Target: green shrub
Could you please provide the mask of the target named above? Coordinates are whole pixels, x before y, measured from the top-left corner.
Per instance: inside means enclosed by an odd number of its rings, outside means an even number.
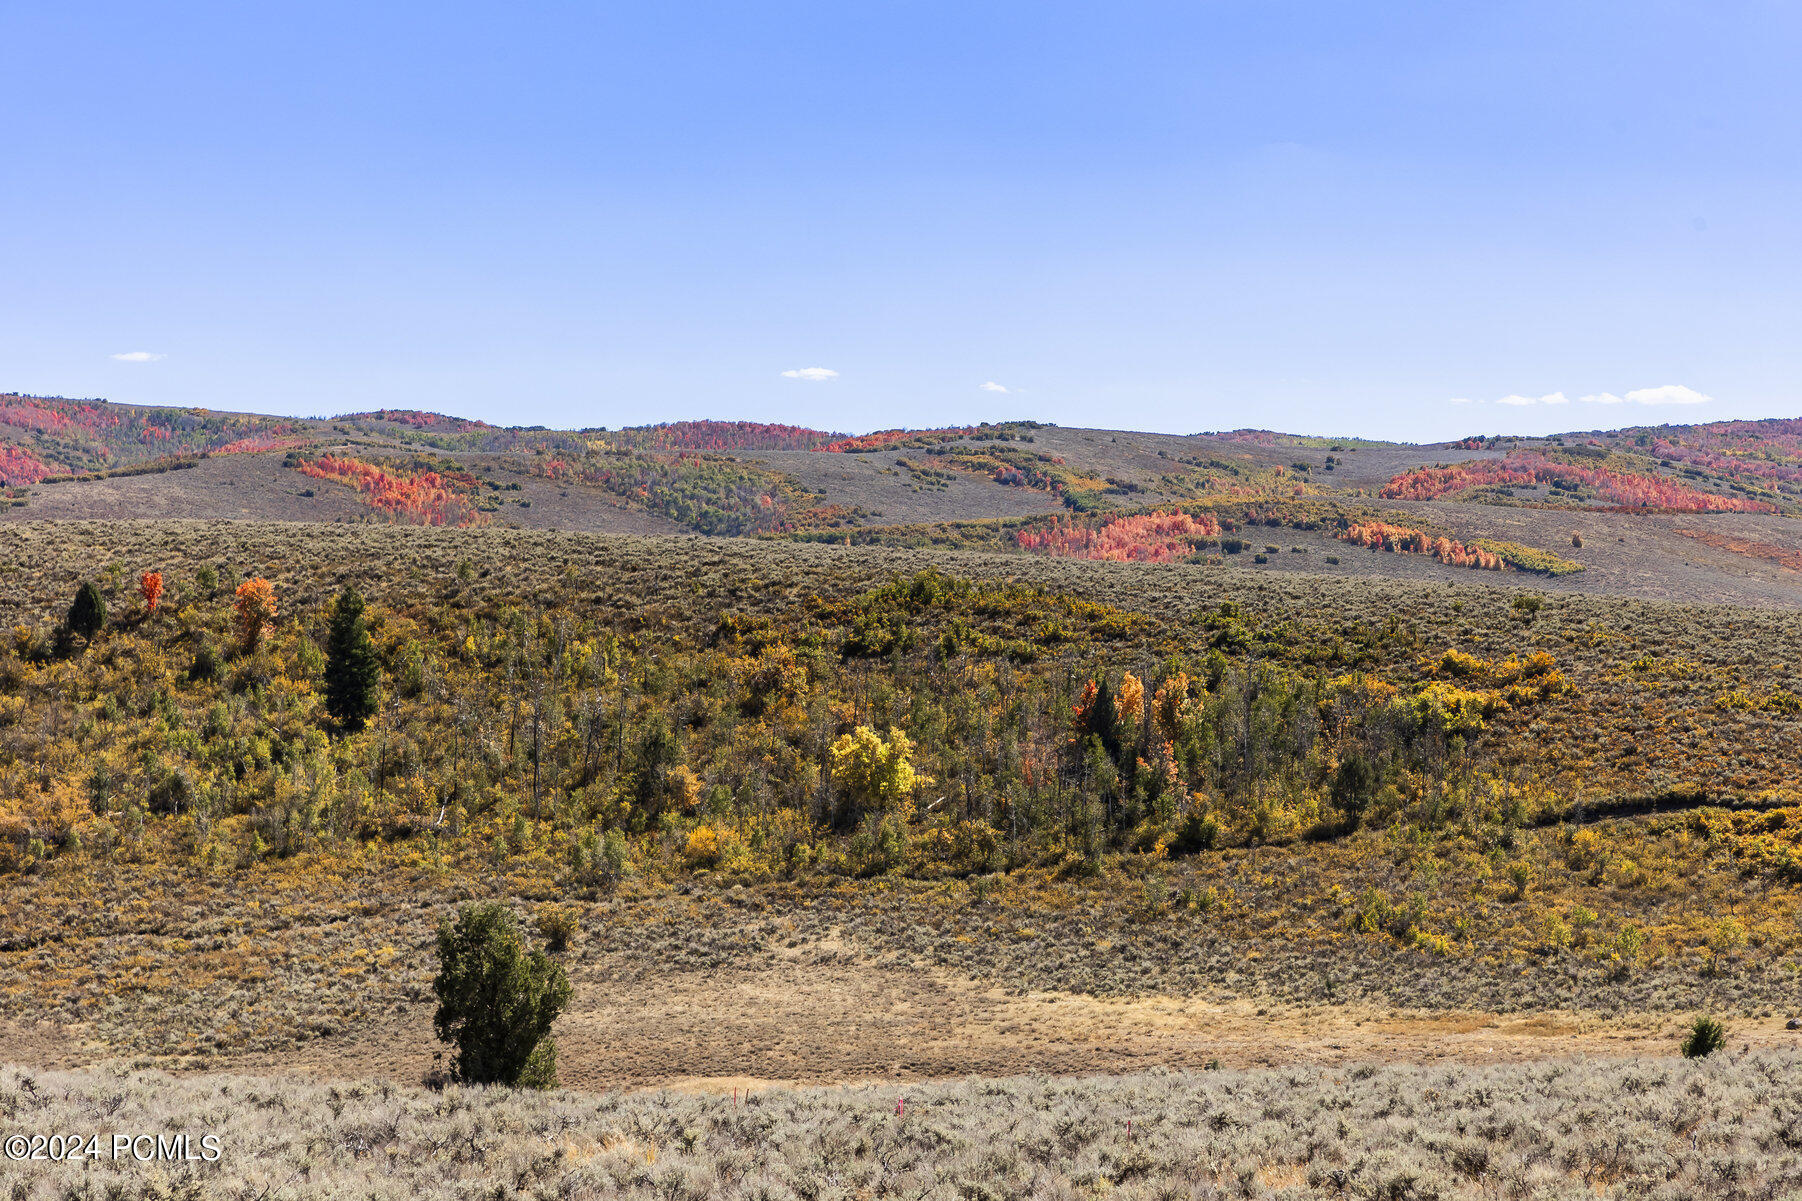
[[[86,640],[91,640],[104,626],[107,614],[105,601],[98,587],[90,580],[80,586],[69,608],[66,622],[68,629]]]
[[[528,950],[511,911],[493,902],[461,906],[454,922],[446,919],[436,938],[440,970],[432,985],[439,1002],[433,1023],[438,1037],[456,1047],[455,1078],[467,1083],[493,1083],[546,1089],[556,1085],[556,1049],[549,1029],[568,1003],[572,992],[562,968],[539,949]]]
[[[197,646],[188,670],[188,678],[194,682],[209,682],[218,679],[221,673],[221,661],[218,649],[211,639],[203,636]]]
[[[1681,1043],[1682,1054],[1688,1058],[1700,1058],[1708,1056],[1724,1046],[1729,1032],[1722,1023],[1712,1017],[1699,1016]]]
[[[1529,572],[1555,577],[1571,574],[1585,570],[1584,565],[1540,549],[1509,541],[1478,539],[1469,544],[1496,555],[1518,571]],[[1580,540],[1575,540],[1572,545],[1581,546]]]

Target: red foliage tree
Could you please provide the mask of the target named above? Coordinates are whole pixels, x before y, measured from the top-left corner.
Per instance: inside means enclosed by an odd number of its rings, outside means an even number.
[[[1449,565],[1496,571],[1507,570],[1507,564],[1496,554],[1445,537],[1429,535],[1419,530],[1376,521],[1354,523],[1336,536],[1357,545],[1391,552],[1428,555]]]
[[[162,573],[153,571],[142,573],[139,582],[139,592],[145,604],[146,614],[156,613],[164,585]]]
[[[10,444],[0,443],[0,484],[15,486],[34,484],[55,473],[49,466],[29,453]]]

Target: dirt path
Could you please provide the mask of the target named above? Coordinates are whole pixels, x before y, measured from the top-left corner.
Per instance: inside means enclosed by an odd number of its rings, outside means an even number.
[[[1349,1007],[1275,1007],[1169,998],[1109,1000],[1050,993],[1013,996],[964,980],[928,972],[839,964],[829,970],[795,965],[754,972],[678,973],[647,984],[576,978],[575,1002],[556,1027],[564,1085],[585,1089],[663,1086],[709,1088],[1054,1073],[1115,1073],[1165,1066],[1195,1068],[1389,1061],[1481,1062],[1575,1055],[1673,1055],[1687,1016],[1667,1014],[1605,1019],[1578,1015],[1413,1014]],[[244,1072],[284,1072],[416,1082],[434,1066],[430,1006],[424,1003],[390,1021],[345,1036],[298,1045],[291,1053],[214,1059],[207,1068]],[[74,1035],[42,1030],[7,1032],[5,1058],[50,1067],[76,1066],[85,1060]],[[1778,1017],[1732,1021],[1733,1041],[1759,1045],[1802,1042]]]

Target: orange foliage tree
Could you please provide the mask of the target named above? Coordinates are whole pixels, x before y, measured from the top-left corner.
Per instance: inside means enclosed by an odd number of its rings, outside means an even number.
[[[151,615],[156,612],[164,586],[163,578],[160,572],[151,571],[141,574],[139,582],[139,591],[145,605],[146,612]]]
[[[1055,522],[1044,530],[1021,530],[1014,534],[1016,545],[1025,550],[1057,556],[1099,560],[1146,562],[1177,562],[1193,554],[1199,544],[1221,533],[1216,518],[1206,513],[1197,518],[1184,511],[1138,514],[1115,518],[1096,528],[1087,524]]]
[[[257,577],[240,584],[235,591],[234,610],[234,625],[242,646],[247,652],[255,650],[270,627],[277,612],[277,605],[273,585],[266,579]]]
[[[1429,555],[1445,564],[1483,570],[1506,571],[1507,565],[1499,555],[1448,538],[1431,536],[1419,530],[1378,521],[1354,523],[1336,535],[1341,539],[1357,545],[1391,552]]]

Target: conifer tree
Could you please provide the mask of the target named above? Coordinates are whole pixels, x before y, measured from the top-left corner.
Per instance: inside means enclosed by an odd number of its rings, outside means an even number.
[[[68,629],[89,641],[103,628],[107,615],[105,601],[98,587],[92,581],[86,581],[80,587],[69,609],[66,622]]]
[[[364,623],[364,600],[354,586],[346,585],[336,600],[329,628],[325,674],[325,698],[328,713],[351,731],[360,730],[377,710],[380,669],[375,648]]]

